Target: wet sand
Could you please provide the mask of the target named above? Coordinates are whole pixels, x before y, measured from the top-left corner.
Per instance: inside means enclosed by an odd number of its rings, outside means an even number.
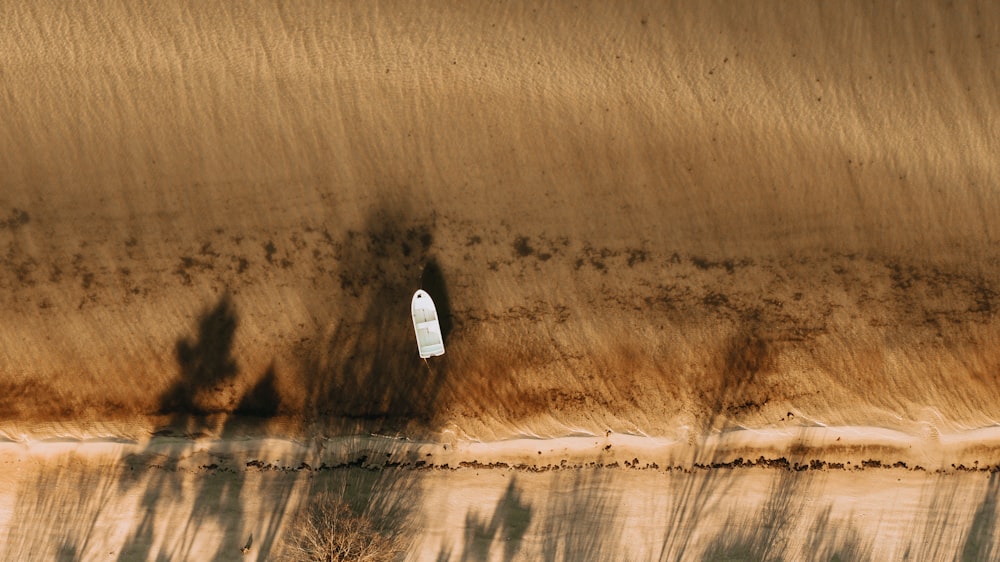
[[[253,472],[284,446],[239,458],[221,503],[202,505],[189,490],[217,486],[215,469],[165,470],[198,446],[226,449],[230,442],[298,443],[288,467],[319,458],[344,439],[403,439],[429,447],[484,447],[475,467],[446,470],[391,469],[421,482],[416,513],[429,514],[454,485],[501,498],[515,476],[519,495],[504,505],[534,505],[517,557],[557,559],[569,556],[540,550],[575,531],[545,523],[559,493],[598,473],[609,526],[649,513],[630,559],[720,556],[746,546],[713,543],[726,518],[769,512],[761,489],[794,481],[796,518],[787,535],[752,535],[752,554],[828,552],[804,539],[815,522],[834,514],[821,536],[857,536],[858,558],[899,558],[935,544],[925,555],[987,557],[995,549],[992,474],[963,470],[995,467],[1000,341],[1000,122],[1000,13],[988,3],[856,4],[729,2],[510,5],[251,3],[235,7],[188,1],[138,7],[113,1],[87,7],[51,2],[0,5],[0,423],[6,473],[0,521],[15,551],[141,559],[208,557],[248,529],[269,528],[254,555],[266,559],[299,498],[298,483],[325,475]],[[474,497],[431,525],[414,518],[412,559],[506,556],[486,539],[494,507]],[[657,489],[657,478],[724,497],[716,472],[754,488],[737,511],[677,511],[665,495],[641,509],[623,489]],[[420,286],[431,292],[443,314],[447,355],[426,365],[417,358],[406,303]],[[88,520],[40,532],[80,480],[108,487]],[[692,533],[689,550],[650,547],[676,524],[658,520],[671,510]],[[947,508],[926,495],[939,479],[956,484]],[[615,462],[573,439],[614,439]],[[888,475],[900,477],[900,508],[884,506]],[[585,473],[528,471],[565,462]],[[157,497],[159,486],[186,491],[175,500]],[[889,524],[851,522],[852,509]],[[145,458],[164,443],[176,443],[159,461]],[[144,474],[132,487],[120,472],[128,467]],[[530,462],[537,440],[554,450]],[[848,479],[872,498],[844,492]],[[615,559],[611,542],[591,549]],[[824,463],[801,475],[794,463]],[[741,466],[762,457],[780,466]],[[188,538],[167,537],[180,525]]]

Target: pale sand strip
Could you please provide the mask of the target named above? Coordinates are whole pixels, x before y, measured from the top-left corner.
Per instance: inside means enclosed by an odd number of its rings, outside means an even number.
[[[563,467],[605,467],[618,465],[624,468],[667,469],[703,468],[712,465],[736,465],[784,459],[792,468],[812,462],[841,464],[848,468],[874,463],[948,472],[961,466],[965,468],[1000,466],[1000,425],[944,434],[930,430],[921,436],[879,427],[811,427],[735,429],[698,436],[692,433],[677,439],[615,433],[596,435],[581,432],[557,438],[518,436],[496,441],[463,440],[446,431],[438,441],[411,440],[401,436],[365,435],[291,440],[277,437],[215,438],[147,437],[143,439],[124,439],[116,436],[79,434],[33,438],[26,434],[0,434],[0,458],[11,460],[40,460],[72,454],[98,465],[155,465],[168,461],[178,468],[194,469],[213,464],[241,469],[241,464],[252,462],[285,468],[355,465],[368,467],[439,468],[486,465],[536,470]]]
[[[157,438],[145,444],[42,442],[3,444],[0,462],[0,558],[13,560],[72,559],[150,560],[241,559],[239,549],[252,533],[255,547],[242,560],[274,560],[280,540],[301,504],[325,490],[336,490],[375,517],[389,517],[408,539],[407,560],[682,560],[711,558],[858,559],[938,559],[987,557],[997,549],[996,502],[1000,473],[890,469],[813,469],[797,471],[783,465],[766,469],[629,470],[622,467],[537,470],[459,464],[469,459],[506,459],[510,464],[533,458],[575,457],[580,463],[618,459],[637,452],[651,458],[674,445],[641,437],[614,435],[606,438],[515,439],[498,443],[458,443],[449,446],[370,438],[328,440],[324,449],[276,439],[195,443]],[[325,470],[288,470],[304,458],[334,462],[360,453],[368,455],[369,464],[429,454],[436,464],[446,461],[455,470],[370,469],[356,466]],[[613,448],[595,454],[594,443]]]

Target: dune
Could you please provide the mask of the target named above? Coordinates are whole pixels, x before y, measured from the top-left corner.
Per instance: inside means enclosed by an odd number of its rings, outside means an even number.
[[[989,558],[996,549],[997,406],[1000,401],[1000,139],[1000,12],[989,3],[862,4],[734,2],[508,4],[269,2],[68,5],[46,1],[0,5],[0,430],[0,535],[9,559],[271,559],[291,521],[316,490],[340,487],[358,510],[396,514],[408,540],[407,559],[675,559],[740,557]],[[447,354],[424,363],[418,358],[407,306],[416,289],[428,290],[441,312]]]

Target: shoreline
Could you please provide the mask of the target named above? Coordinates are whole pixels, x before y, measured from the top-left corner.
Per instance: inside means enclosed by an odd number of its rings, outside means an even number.
[[[608,432],[604,435],[578,434],[550,438],[522,436],[492,441],[459,439],[445,431],[440,440],[421,440],[373,434],[296,439],[278,436],[204,437],[194,438],[154,435],[142,440],[94,435],[31,437],[23,433],[19,439],[0,432],[0,460],[45,460],[68,455],[96,465],[164,466],[187,470],[224,469],[324,470],[344,467],[424,469],[493,468],[531,471],[590,468],[650,469],[662,471],[767,466],[799,470],[825,468],[852,470],[896,468],[946,473],[958,470],[1000,471],[1000,425],[952,433],[915,435],[884,428],[855,426],[813,427],[777,429],[737,429],[678,439]]]

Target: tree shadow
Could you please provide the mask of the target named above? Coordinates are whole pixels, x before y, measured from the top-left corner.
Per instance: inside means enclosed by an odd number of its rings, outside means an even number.
[[[726,530],[718,535],[709,545],[703,557],[704,560],[780,560],[787,550],[786,545],[789,532],[798,518],[801,504],[795,500],[803,493],[802,476],[792,469],[779,469],[780,473],[771,487],[764,503],[755,516],[748,518],[739,518],[731,517],[724,526]]]
[[[447,377],[448,355],[422,362],[417,351],[409,307],[413,292],[423,284],[435,300],[446,336],[452,328],[452,317],[445,276],[432,254],[433,234],[431,225],[409,219],[404,213],[387,208],[373,212],[362,232],[349,232],[340,248],[338,259],[341,265],[340,280],[343,299],[335,303],[336,325],[324,329],[305,364],[302,380],[309,390],[310,401],[307,410],[329,425],[344,420],[343,431],[389,432],[431,428],[439,393]]]
[[[911,541],[902,555],[902,560],[936,560],[953,559],[956,555],[954,547],[949,545],[949,536],[952,532],[954,514],[962,502],[959,499],[959,481],[950,475],[939,473],[930,479],[925,489],[930,491],[929,498],[921,500],[921,511],[926,513],[920,529],[914,528],[911,533],[919,539]]]
[[[47,467],[30,483],[22,484],[13,507],[13,516],[0,552],[0,558],[7,560],[32,560],[41,559],[72,560],[89,559],[97,555],[93,551],[102,531],[102,519],[115,494],[116,481],[121,475],[117,469],[107,473],[91,470],[70,458],[61,459],[57,466]]]
[[[666,523],[666,531],[657,559],[662,560],[683,560],[693,556],[692,550],[699,541],[699,523],[708,519],[709,515],[720,508],[717,498],[725,497],[727,490],[732,486],[731,469],[743,464],[743,458],[734,458],[702,438],[730,427],[732,418],[752,409],[759,403],[752,393],[758,376],[772,366],[772,351],[766,340],[760,333],[756,322],[749,321],[733,335],[722,352],[718,386],[707,393],[704,402],[705,415],[695,437],[688,462],[692,464],[692,469],[677,477],[682,478],[681,488],[672,500]],[[724,549],[733,545],[715,545]]]
[[[610,492],[615,488],[609,485],[614,469],[592,468],[576,469],[568,473],[560,472],[555,475],[551,489],[560,490],[566,487],[559,482],[570,477],[571,483],[568,487],[572,493],[550,494],[545,510],[546,517],[540,523],[543,535],[547,538],[542,546],[542,559],[547,562],[587,560],[610,560],[620,556],[620,544],[624,521],[617,515],[621,503],[619,494]]]
[[[705,430],[729,425],[731,419],[759,411],[768,400],[766,396],[760,394],[760,378],[773,368],[774,358],[773,343],[769,340],[756,321],[749,320],[732,336],[722,354],[723,361],[719,386],[707,408],[709,415]]]
[[[846,522],[831,522],[832,505],[828,505],[815,519],[809,531],[809,538],[806,544],[807,553],[816,560],[821,560],[833,562],[869,560],[873,559],[873,544],[869,541],[864,540],[853,526]]]
[[[503,558],[506,562],[512,561],[520,549],[523,537],[532,520],[532,508],[523,498],[518,486],[516,477],[512,477],[503,495],[498,501],[492,516],[488,518],[483,517],[478,513],[470,511],[466,516],[463,550],[457,559],[463,562],[484,562],[490,559],[490,555],[498,542],[502,544]],[[448,560],[453,557],[450,549],[444,548],[438,555],[437,560]]]
[[[791,459],[782,458],[771,462],[770,467],[756,470],[777,471],[766,497],[755,513],[747,517],[740,513],[730,514],[724,526],[724,530],[711,541],[702,556],[702,560],[772,560],[797,559],[788,546],[793,534],[799,526],[807,505],[812,479],[806,471],[811,467],[797,451],[805,450],[801,442],[791,446]],[[816,560],[863,560],[872,558],[874,545],[871,541],[864,540],[849,521],[832,521],[832,504],[826,506],[811,523],[801,557]]]
[[[233,413],[238,416],[247,416],[261,418],[268,418],[278,414],[281,406],[281,399],[275,383],[276,377],[275,367],[272,363],[261,378],[240,400]]]
[[[156,513],[164,501],[179,493],[177,476],[178,460],[191,443],[188,439],[203,436],[206,430],[227,436],[232,428],[239,427],[241,416],[268,417],[277,414],[281,401],[275,383],[276,374],[273,363],[248,392],[241,393],[235,384],[239,371],[232,350],[239,318],[229,294],[224,294],[214,306],[206,310],[198,320],[197,334],[193,338],[181,337],[176,344],[179,379],[161,395],[158,413],[170,416],[165,428],[156,433],[166,439],[180,429],[185,440],[164,447],[159,443],[138,454],[139,458],[158,458],[160,462],[141,483],[144,489],[140,502],[142,517],[119,553],[118,560],[149,559],[154,546]],[[210,470],[195,479],[195,499],[185,524],[175,529],[176,535],[169,540],[163,540],[157,556],[169,559],[189,559],[200,529],[208,525],[224,537],[210,560],[233,560],[233,551],[246,540],[244,514],[246,472],[238,469],[229,471]],[[286,476],[270,490],[269,497],[276,498],[268,526],[255,532],[257,539],[253,550],[261,560],[268,558],[300,473]]]
[[[610,483],[614,469],[592,468],[579,468],[553,472],[546,503],[541,510],[541,519],[536,513],[536,508],[526,501],[514,476],[489,517],[471,510],[466,516],[462,550],[456,554],[450,545],[444,545],[435,558],[440,562],[456,559],[461,562],[480,562],[497,559],[509,562],[519,557],[529,526],[534,529],[533,533],[544,537],[539,559],[549,562],[588,560],[608,560],[620,557],[621,537],[624,523],[618,515],[621,499]]]
[[[809,468],[808,463],[802,464],[805,442],[793,443],[783,458],[745,462],[743,458],[736,458],[707,441],[693,443],[694,467],[673,503],[667,526],[667,533],[660,551],[659,560],[688,559],[696,554],[690,551],[700,542],[698,524],[719,509],[732,508],[718,503],[732,484],[731,470],[773,470],[774,476],[763,504],[750,516],[730,511],[723,531],[713,538],[701,555],[704,560],[779,560],[787,556],[789,538],[797,526],[804,504],[802,500],[811,484],[808,476],[799,472]],[[775,352],[774,343],[755,317],[746,316],[742,326],[732,335],[720,354],[719,377],[714,388],[709,388],[703,401],[706,414],[700,429],[702,435],[723,434],[739,427],[733,421],[758,414],[769,400],[761,380],[774,368]],[[855,534],[837,534],[830,531],[828,509],[825,519],[817,520],[811,538],[815,552],[823,551],[833,556],[844,554],[863,556],[871,546],[860,542]],[[761,468],[745,468],[755,464]]]
[[[962,561],[984,561],[997,559],[996,553],[997,495],[1000,490],[1000,473],[992,472],[983,498],[977,507],[973,520],[964,542],[962,550],[959,555]]]
[[[216,390],[236,376],[238,369],[231,352],[238,321],[230,296],[226,293],[215,306],[200,317],[197,337],[193,339],[181,338],[176,345],[176,356],[180,370],[180,377],[159,399],[159,412],[164,414],[199,415],[214,413],[225,409],[215,400],[205,395],[209,391]]]
[[[681,560],[690,558],[691,554],[690,550],[694,547],[698,523],[705,520],[714,507],[714,499],[720,495],[719,486],[723,483],[720,469],[698,471],[683,475],[683,483],[680,491],[672,499],[666,523],[666,530],[657,559],[662,561],[669,560]]]

